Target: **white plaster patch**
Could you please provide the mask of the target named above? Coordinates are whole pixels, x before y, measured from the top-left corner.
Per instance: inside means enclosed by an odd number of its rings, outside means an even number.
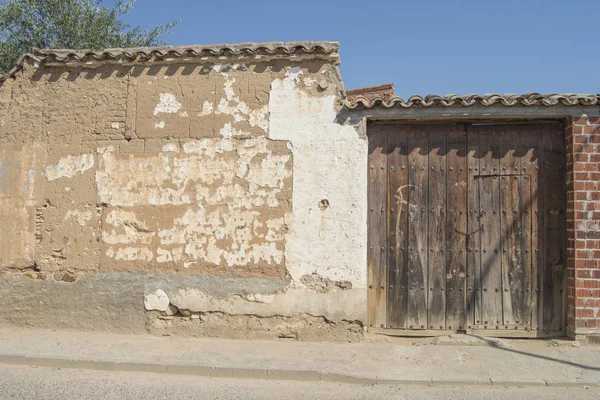
[[[205,155],[209,157],[214,157],[218,153],[222,153],[223,151],[222,146],[216,146],[212,139],[202,139],[186,142],[183,145],[183,149],[184,153],[189,154],[201,154]]]
[[[157,256],[156,260],[158,263],[173,262],[177,263],[182,260],[184,256],[183,251],[183,247],[177,247],[170,250],[162,248],[158,248],[156,251]]]
[[[282,80],[276,79],[272,84],[272,89],[277,89],[277,84],[279,84],[279,89],[292,90],[296,90],[296,87],[300,80],[300,76],[304,73],[300,67],[291,67],[286,71],[285,78]]]
[[[304,85],[308,87],[312,87],[316,81],[317,80],[309,77],[307,77],[303,79],[303,81]]]
[[[252,294],[248,296],[242,296],[235,294],[224,297],[214,297],[194,288],[181,289],[171,295],[170,303],[180,309],[189,310],[193,312],[221,312],[229,314],[247,314],[263,316],[286,315],[293,315],[301,313],[306,313],[312,315],[321,315],[332,321],[351,320],[366,321],[366,289],[353,289],[323,293],[308,292],[305,288],[298,288],[288,287],[285,291],[274,294]]]
[[[165,125],[165,122],[163,121],[158,121],[160,122],[156,122],[154,126],[157,129],[164,129]]]
[[[248,121],[252,127],[257,126],[267,132],[268,126],[268,122],[267,118],[268,112],[268,106],[266,105],[258,109],[252,110],[245,102],[241,101],[239,97],[235,96],[235,92],[233,86],[235,82],[235,78],[230,78],[228,74],[223,73],[226,79],[224,84],[225,98],[221,98],[214,114],[224,114],[233,116],[235,122]],[[204,115],[205,110],[203,104],[203,112],[199,115]],[[212,112],[212,103],[210,109]]]
[[[581,231],[589,232],[591,231],[596,232],[600,231],[600,222],[596,221],[594,221],[591,215],[588,215],[588,219],[587,220],[583,220],[578,223],[577,229]],[[591,212],[588,214],[592,214]]]
[[[206,116],[212,114],[212,113],[214,109],[213,103],[208,101],[204,101],[203,106],[201,113],[198,114],[198,116]]]
[[[125,247],[114,249],[111,247],[107,250],[106,254],[109,258],[113,258],[118,261],[152,261],[153,257],[153,254],[151,250],[147,248]]]
[[[140,216],[133,212],[120,209],[113,209],[105,215],[102,234],[102,238],[104,243],[112,245],[150,245],[156,234],[153,230],[154,227],[150,227]]]
[[[118,129],[120,128],[120,124],[117,122],[113,122],[111,125],[112,129]]]
[[[233,100],[234,96],[235,93],[233,88],[233,84],[236,80],[233,78],[227,78],[224,85],[224,90],[227,97],[227,100]],[[227,76],[227,73],[223,75]]]
[[[248,208],[266,205],[270,207],[278,207],[280,194],[285,186],[286,179],[291,176],[291,170],[286,166],[290,158],[289,154],[273,154],[269,146],[269,140],[263,137],[259,137],[238,141],[225,141],[221,139],[204,139],[183,143],[183,153],[169,152],[142,156],[118,154],[112,151],[106,151],[102,154],[100,166],[96,172],[96,181],[101,201],[114,206],[163,205],[190,205],[195,203],[208,205],[227,204],[232,208]],[[238,179],[246,180],[249,188],[243,188]],[[218,187],[214,186],[217,181],[221,182]],[[225,133],[233,135],[234,131]]]
[[[100,154],[107,152],[113,152],[115,151],[115,147],[111,145],[103,147],[98,147],[96,150],[97,153]]]
[[[159,263],[161,263],[173,261],[172,255],[170,251],[160,248],[159,247],[156,251],[157,256],[156,261]]]
[[[252,302],[265,303],[273,303],[275,296],[274,294],[270,295],[263,295],[258,293],[256,294],[248,294],[246,297],[247,300]]]
[[[179,147],[177,144],[173,143],[167,143],[169,144],[165,144],[162,149],[163,152],[179,152]]]
[[[91,211],[87,211],[69,210],[66,215],[65,217],[65,221],[69,219],[70,218],[75,217],[77,220],[78,224],[82,227],[86,225],[88,221],[90,221],[93,215]]]
[[[283,252],[286,226],[284,222],[285,208],[278,210],[283,193],[290,185],[291,170],[289,165],[290,155],[263,136],[225,143],[226,138],[193,140],[183,143],[183,152],[171,152],[177,148],[175,143],[166,144],[161,153],[141,155],[123,154],[107,150],[102,153],[96,179],[100,200],[115,208],[104,216],[102,235],[103,242],[111,246],[106,255],[114,260],[137,261],[155,259],[159,263],[175,263],[189,268],[197,263],[237,267],[250,264],[279,265],[284,263]],[[145,206],[172,206],[156,217]],[[228,126],[224,136],[232,136],[241,133]]]
[[[233,116],[235,122],[240,122],[245,120],[247,115],[250,113],[250,108],[246,104],[246,103],[241,101],[236,97],[234,102],[234,98],[230,99],[221,99],[217,107],[215,114],[224,114]]]
[[[175,255],[171,258],[164,249],[169,246],[182,247],[184,257],[188,260],[201,260],[205,262],[218,265],[225,263],[229,266],[233,266],[264,262],[268,264],[277,264],[282,262],[282,250],[278,248],[275,241],[283,241],[284,230],[282,225],[276,232],[277,223],[269,224],[274,227],[272,241],[257,240],[256,230],[262,226],[259,213],[255,211],[242,211],[220,212],[216,209],[209,212],[203,208],[196,211],[188,210],[179,218],[175,219],[171,228],[160,230],[158,234],[159,242],[162,247],[160,251],[161,260],[165,262],[175,260]],[[231,242],[225,246],[222,244]]]
[[[82,154],[78,156],[68,155],[65,157],[60,159],[57,165],[53,166],[48,166],[46,169],[46,178],[50,181],[62,178],[72,178],[78,173],[82,174],[94,166],[94,154]]]
[[[297,287],[303,286],[301,279],[303,275],[315,273],[335,281],[350,281],[355,289],[366,288],[367,256],[366,245],[367,239],[367,165],[368,143],[353,127],[336,124],[336,95],[315,95],[300,88],[299,81],[302,71],[294,67],[287,71],[284,78],[273,80],[269,100],[269,139],[289,141],[293,156],[293,172],[292,213],[286,217],[285,221],[289,228],[286,238],[285,260],[287,269]],[[327,199],[331,205],[325,214],[317,207],[321,199]]]
[[[169,93],[162,93],[159,95],[160,101],[156,106],[154,112],[155,116],[161,113],[177,113],[181,109],[182,105],[181,103],[177,101],[174,95]]]
[[[252,127],[257,126],[264,130],[264,131],[268,131],[268,116],[269,110],[268,105],[266,105],[260,109],[256,109],[250,112],[249,116],[248,121]]]
[[[156,292],[144,295],[144,303],[145,309],[149,311],[154,310],[160,311],[164,312],[168,310],[170,302],[168,296],[163,290],[159,289]]]
[[[240,130],[236,130],[232,125],[231,123],[227,123],[220,129],[220,133],[224,138],[229,139],[236,136],[248,136],[248,134]]]

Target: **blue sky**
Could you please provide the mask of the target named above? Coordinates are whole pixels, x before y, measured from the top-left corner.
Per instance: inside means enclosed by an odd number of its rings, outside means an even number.
[[[126,19],[131,24],[149,27],[172,20],[182,19],[180,23],[165,40],[174,45],[275,41],[320,40],[339,41],[341,46],[341,72],[347,89],[391,82],[395,84],[397,94],[406,97],[413,94],[486,93],[563,92],[600,93],[600,57],[599,34],[600,0],[399,0],[393,1],[319,0],[256,0],[252,1],[216,0],[138,0],[132,12]]]

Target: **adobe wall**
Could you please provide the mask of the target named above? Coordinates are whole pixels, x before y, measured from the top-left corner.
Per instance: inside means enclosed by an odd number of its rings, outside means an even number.
[[[366,313],[366,138],[353,127],[335,123],[342,87],[335,61],[314,58],[299,61],[269,60],[149,64],[145,65],[37,66],[29,64],[0,88],[0,252],[0,323],[12,325],[240,337],[235,328],[250,328],[258,337],[355,338],[361,333]]]

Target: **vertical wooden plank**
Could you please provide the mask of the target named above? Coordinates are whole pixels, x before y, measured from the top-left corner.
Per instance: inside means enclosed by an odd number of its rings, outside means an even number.
[[[523,290],[524,271],[522,258],[521,237],[522,230],[521,215],[524,211],[520,193],[521,181],[521,170],[520,157],[515,156],[515,152],[520,148],[520,131],[524,129],[521,125],[504,125],[503,131],[498,134],[499,142],[500,170],[501,168],[500,186],[501,202],[500,206],[501,240],[502,244],[501,248],[502,284],[503,324],[505,329],[512,328],[518,329],[517,325],[524,323],[523,308],[524,295]]]
[[[467,199],[467,181],[472,174],[468,173],[467,137],[464,125],[456,125],[448,131],[447,142],[447,173],[446,188],[447,202],[446,239],[447,247],[446,266],[446,325],[448,330],[460,330],[467,329],[467,253],[467,237],[468,233],[467,216],[470,204]]]
[[[541,196],[539,213],[541,218],[541,236],[539,252],[541,257],[539,276],[539,309],[538,313],[539,323],[539,329],[545,331],[551,330],[551,325],[553,318],[553,298],[554,284],[552,280],[551,253],[552,247],[557,245],[550,242],[551,234],[550,230],[552,217],[551,213],[555,188],[552,173],[552,138],[550,132],[542,127],[540,127],[542,132],[541,137],[541,163],[539,171],[539,183]]]
[[[544,322],[549,331],[558,331],[563,329],[564,323],[563,305],[564,301],[564,286],[566,279],[566,270],[565,235],[566,230],[565,219],[566,200],[565,195],[565,158],[564,141],[559,124],[545,124],[543,133],[550,138],[551,146],[551,151],[549,155],[549,162],[548,177],[552,183],[552,188],[547,199],[546,208],[546,213],[548,217],[547,229],[548,233],[546,250],[548,254],[548,277],[552,283],[551,289],[544,293],[551,299],[551,303],[544,306],[552,310],[547,313],[548,319]],[[544,287],[550,288],[550,285]]]
[[[522,292],[521,318],[520,322],[524,329],[528,330],[532,330],[532,280],[533,263],[532,258],[534,256],[532,248],[532,200],[531,175],[526,173],[520,177],[519,188],[521,209],[522,211],[520,216],[521,222],[520,244],[521,250],[522,274],[521,288]],[[527,167],[522,166],[522,170]]]
[[[467,317],[467,329],[470,329],[479,324],[482,320],[481,308],[482,304],[481,296],[482,290],[481,263],[480,252],[481,247],[480,240],[481,240],[480,233],[481,225],[479,215],[479,192],[477,175],[479,175],[479,162],[481,155],[479,148],[479,134],[470,123],[466,126],[467,142],[467,162],[468,166],[467,177],[467,233],[466,237],[467,257],[467,286],[466,295]]]
[[[438,329],[442,330],[446,328],[445,318],[446,304],[446,202],[446,176],[447,172],[446,157],[447,150],[446,141],[447,129],[453,125],[431,125],[429,133],[429,151],[428,155],[429,175],[428,181],[429,191],[428,223],[429,245],[428,269],[429,273],[428,325],[430,329]]]
[[[538,248],[539,234],[538,225],[539,215],[538,208],[541,195],[539,191],[538,178],[539,167],[541,163],[539,145],[541,141],[541,133],[537,125],[521,134],[521,143],[520,147],[522,171],[524,175],[522,200],[524,211],[523,220],[522,248],[527,256],[522,259],[528,263],[524,268],[524,288],[525,292],[524,307],[525,325],[526,329],[534,330],[538,327],[537,314],[537,295],[539,263],[540,261]]]
[[[409,209],[408,234],[408,282],[409,288],[407,324],[409,329],[427,329],[427,299],[428,277],[427,273],[428,257],[428,156],[429,151],[428,138],[428,126],[423,126],[410,131],[408,138],[408,143],[410,151],[408,158],[409,166],[409,203],[416,206]]]
[[[481,250],[482,298],[482,324],[489,329],[495,329],[502,321],[501,269],[501,258],[498,253],[502,245],[501,240],[500,213],[500,195],[499,162],[498,135],[494,126],[476,126],[479,133],[479,147],[485,152],[479,162],[479,189],[481,229]]]
[[[368,220],[368,271],[369,289],[368,304],[369,327],[385,327],[386,321],[386,289],[387,259],[386,255],[387,233],[387,160],[386,152],[387,138],[385,130],[380,126],[370,124],[368,128],[369,136],[369,152],[368,157],[369,171],[368,194],[368,205],[369,209]]]
[[[413,127],[409,125],[397,125],[392,127],[388,136],[388,143],[389,153],[387,158],[388,176],[388,206],[389,210],[388,223],[388,299],[387,303],[388,327],[398,329],[407,328],[408,296],[408,213],[411,206],[408,202],[409,191],[408,174],[408,131]]]

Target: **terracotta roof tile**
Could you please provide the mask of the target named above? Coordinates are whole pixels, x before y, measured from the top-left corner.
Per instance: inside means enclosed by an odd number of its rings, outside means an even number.
[[[116,48],[96,50],[48,49],[35,49],[33,53],[29,53],[22,56],[17,65],[8,75],[12,75],[21,68],[25,60],[29,59],[40,65],[60,63],[81,63],[110,62],[116,63],[157,62],[191,58],[208,59],[217,59],[221,60],[247,58],[259,59],[263,57],[292,58],[306,55],[327,58],[339,64],[339,43],[326,41],[299,41],[297,42],[276,42],[254,43],[178,46],[127,48]]]
[[[92,60],[96,61],[111,60],[138,61],[160,61],[166,59],[211,57],[234,58],[242,56],[256,56],[261,55],[268,56],[277,55],[290,56],[306,54],[331,55],[337,55],[339,50],[339,42],[315,42],[305,41],[303,42],[276,42],[227,44],[180,46],[152,47],[126,48],[95,50],[45,49],[35,49],[34,55],[44,60],[61,62],[70,61],[87,61]]]
[[[370,100],[364,97],[359,97],[346,101],[346,108],[351,109],[367,109],[381,107],[385,108],[438,107],[455,107],[460,106],[467,107],[475,105],[490,106],[494,105],[511,106],[551,106],[560,105],[571,106],[582,105],[587,106],[600,104],[600,94],[549,94],[527,93],[522,95],[514,94],[487,94],[483,95],[471,94],[463,96],[451,94],[445,96],[433,95],[429,95],[422,97],[417,95],[409,97],[407,101],[400,97],[396,96],[386,100],[381,97],[377,97]]]
[[[365,87],[348,90],[346,90],[346,93],[348,100],[352,101],[352,100],[363,97],[369,101],[377,97],[381,97],[386,101],[395,96],[394,91],[394,84],[381,84],[383,85]]]

